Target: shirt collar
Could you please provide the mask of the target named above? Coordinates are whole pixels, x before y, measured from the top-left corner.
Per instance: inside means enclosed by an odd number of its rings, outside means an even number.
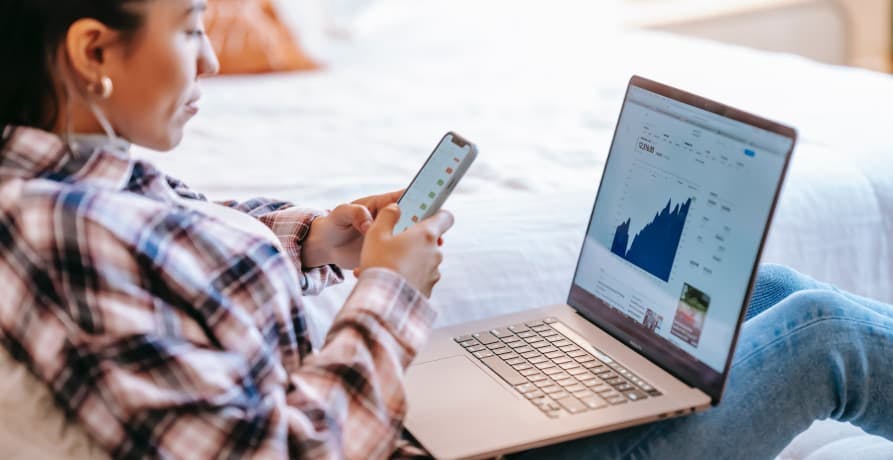
[[[12,178],[32,179],[41,178],[75,184],[85,184],[117,190],[123,190],[131,177],[134,161],[130,154],[130,144],[122,140],[112,140],[102,135],[78,135],[72,136],[68,145],[56,134],[28,127],[7,127],[2,130],[5,141],[0,149],[0,180]]]

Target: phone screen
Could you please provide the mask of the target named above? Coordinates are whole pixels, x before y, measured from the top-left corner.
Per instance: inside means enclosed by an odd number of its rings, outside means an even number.
[[[402,232],[416,223],[434,214],[442,203],[445,194],[448,194],[459,179],[469,161],[473,160],[474,152],[473,144],[457,137],[451,133],[446,135],[429,158],[400,200],[401,216],[395,228],[395,234]]]

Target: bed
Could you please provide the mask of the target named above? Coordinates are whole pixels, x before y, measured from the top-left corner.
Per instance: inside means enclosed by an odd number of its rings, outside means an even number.
[[[394,0],[373,5],[358,21],[351,40],[329,47],[324,71],[256,77],[225,77],[206,81],[202,113],[190,126],[184,143],[174,154],[137,153],[215,199],[274,196],[325,209],[347,200],[404,187],[436,141],[446,130],[454,130],[479,143],[482,155],[448,203],[458,222],[446,238],[443,278],[431,299],[440,309],[439,326],[565,301],[626,83],[636,73],[796,126],[801,137],[762,261],[782,263],[866,296],[892,301],[893,249],[889,238],[893,215],[893,139],[885,134],[893,117],[893,80],[886,75],[824,65],[789,55],[772,54],[651,32],[619,30],[600,18],[597,2],[449,1]],[[842,425],[826,423],[812,429],[783,454],[783,458],[833,458],[841,442],[876,443],[881,456],[893,456],[890,445]],[[352,279],[312,300],[315,338],[319,341],[352,286]]]

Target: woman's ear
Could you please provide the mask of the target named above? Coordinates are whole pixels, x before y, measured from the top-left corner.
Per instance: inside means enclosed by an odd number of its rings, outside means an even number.
[[[64,46],[65,53],[75,77],[80,79],[86,85],[99,83],[102,78],[107,75],[104,69],[107,65],[108,49],[117,43],[120,34],[95,19],[80,19],[71,25],[67,33]]]

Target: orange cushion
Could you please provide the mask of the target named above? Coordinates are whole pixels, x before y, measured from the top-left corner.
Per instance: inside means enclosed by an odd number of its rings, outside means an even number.
[[[307,70],[317,69],[318,65],[303,52],[291,31],[281,20],[271,0],[209,0],[206,16],[206,28],[208,36],[220,60],[221,74],[236,74]]]

